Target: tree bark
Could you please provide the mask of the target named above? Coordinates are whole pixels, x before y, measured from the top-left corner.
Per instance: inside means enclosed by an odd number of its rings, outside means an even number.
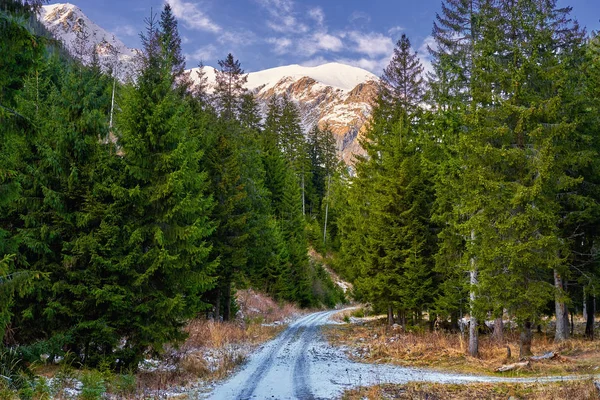
[[[391,303],[389,303],[388,306],[388,325],[391,326],[394,324],[393,307]]]
[[[586,301],[586,323],[585,336],[591,340],[595,339],[594,338],[594,323],[595,318],[594,301],[594,297],[588,294]]]
[[[562,300],[564,296],[564,290],[562,278],[558,271],[554,269],[554,280],[556,292],[555,299],[556,328],[554,342],[561,342],[569,338],[569,323],[568,310],[565,302]]]
[[[475,289],[478,283],[478,273],[475,260],[473,257],[471,260],[470,283],[470,313],[469,336],[469,348],[468,346],[469,355],[473,357],[478,357],[478,338],[477,319],[475,315],[475,302],[476,298]],[[475,234],[473,230],[471,233],[471,240],[475,241]]]
[[[504,342],[503,333],[504,329],[502,316],[499,317],[495,319],[493,335],[494,340],[498,343],[502,343]]]
[[[224,307],[223,318],[224,321],[229,321],[231,318],[231,283],[228,283],[225,289],[224,301],[225,301]]]
[[[520,347],[519,358],[521,359],[532,355],[531,348],[531,344],[533,335],[531,328],[532,325],[530,321],[526,321],[521,329],[520,340]]]
[[[215,309],[214,316],[214,320],[219,323],[221,314],[220,313],[221,297],[221,293],[220,289],[217,289],[216,294]]]
[[[328,218],[329,198],[330,185],[331,179],[331,175],[328,176],[328,180],[327,195],[325,201],[326,201],[325,218],[324,222],[323,241],[324,246],[326,246],[326,238],[327,226]]]

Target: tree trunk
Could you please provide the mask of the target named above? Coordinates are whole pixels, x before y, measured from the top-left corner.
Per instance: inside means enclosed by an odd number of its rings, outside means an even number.
[[[468,350],[470,356],[474,357],[478,357],[478,337],[477,320],[475,314],[475,302],[476,298],[475,289],[478,283],[478,273],[475,260],[473,257],[471,260],[470,283],[470,313],[469,336],[469,346]],[[471,240],[475,241],[475,234],[473,230],[471,233]]]
[[[401,316],[400,320],[403,331],[406,331],[406,313],[404,310],[401,312]]]
[[[554,342],[560,342],[566,340],[569,336],[569,325],[568,310],[566,304],[563,300],[564,295],[564,291],[562,278],[558,272],[554,269],[554,280],[556,292],[555,297],[555,303],[556,325],[555,337]]]
[[[499,317],[495,319],[493,335],[494,340],[498,343],[502,343],[504,342],[503,333],[504,329],[502,316]]]
[[[225,290],[224,299],[225,303],[224,305],[223,320],[228,322],[231,318],[231,283],[229,282],[226,286]]]
[[[593,341],[594,338],[594,323],[595,318],[594,301],[594,297],[588,294],[586,301],[586,326],[585,333],[586,337]]]
[[[526,321],[521,329],[520,340],[520,347],[519,358],[521,359],[532,355],[531,348],[531,344],[533,335],[531,328],[532,325],[530,321]]]
[[[459,318],[459,314],[457,312],[453,312],[451,313],[450,322],[450,331],[453,332],[458,332],[459,330],[459,326],[458,322]]]
[[[323,241],[324,246],[326,246],[326,240],[327,224],[328,218],[329,198],[329,193],[330,187],[331,175],[329,175],[328,178],[328,183],[326,201],[325,217],[324,222]]]
[[[388,325],[390,326],[394,324],[393,307],[391,303],[389,303],[388,306]]]
[[[214,320],[217,322],[221,321],[220,320],[220,316],[221,316],[220,312],[221,298],[221,294],[220,289],[217,289],[216,292],[215,310],[214,315]]]
[[[113,123],[114,103],[115,99],[116,81],[116,76],[113,80],[112,96],[111,103],[110,117],[109,126],[109,130],[112,134]]]

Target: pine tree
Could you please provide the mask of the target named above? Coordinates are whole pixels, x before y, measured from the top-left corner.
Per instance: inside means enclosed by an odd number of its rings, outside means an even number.
[[[430,50],[433,57],[433,73],[430,77],[429,83],[434,101],[433,109],[438,110],[435,138],[440,144],[437,156],[442,155],[436,178],[436,221],[445,224],[440,238],[450,241],[440,245],[437,268],[448,276],[461,276],[451,271],[456,268],[469,271],[469,283],[456,282],[444,301],[454,303],[463,301],[456,298],[456,286],[467,286],[469,290],[470,329],[469,334],[469,355],[478,356],[477,311],[476,307],[479,275],[479,261],[473,253],[469,254],[469,249],[480,248],[476,242],[481,234],[468,222],[485,221],[482,215],[486,203],[473,195],[473,191],[467,185],[479,185],[479,181],[465,172],[468,161],[464,155],[461,140],[474,133],[481,94],[477,90],[480,81],[475,65],[480,59],[485,28],[490,27],[495,16],[493,9],[494,0],[447,0],[442,3],[442,14],[437,15],[433,30],[436,47]],[[451,259],[457,264],[447,267],[446,262]],[[465,200],[476,200],[467,205]],[[473,190],[481,191],[481,186]],[[462,237],[460,241],[455,238]]]
[[[216,77],[215,98],[221,117],[227,120],[231,120],[236,118],[239,112],[242,96],[246,90],[244,86],[247,81],[247,76],[244,72],[239,61],[234,59],[233,55],[230,52],[225,59],[218,62],[220,70],[216,72]]]
[[[185,67],[185,60],[181,52],[181,39],[178,32],[177,22],[173,14],[172,9],[169,3],[165,2],[161,14],[159,23],[160,35],[160,46],[162,54],[161,57],[164,63],[164,68],[173,75],[177,81],[183,78]]]
[[[240,150],[236,137],[239,133],[232,121],[223,121],[217,128],[215,141],[209,149],[207,155],[207,168],[211,182],[211,192],[215,202],[212,218],[217,224],[217,228],[211,238],[213,257],[219,260],[219,264],[216,291],[214,295],[215,318],[219,319],[221,315],[225,321],[231,319],[232,286],[236,277],[243,273],[247,262],[247,253],[246,249],[248,237],[247,228],[249,213],[245,203],[247,199],[247,194],[242,176],[242,168]]]
[[[343,232],[349,232],[351,236],[342,241],[342,251],[356,252],[358,258],[355,262],[357,269],[356,289],[367,299],[388,312],[389,324],[394,322],[394,309],[398,310],[401,323],[405,326],[409,313],[414,313],[419,319],[422,312],[432,301],[432,280],[431,273],[434,249],[431,245],[429,223],[431,194],[421,159],[418,118],[413,115],[419,113],[417,106],[421,101],[417,94],[422,92],[421,66],[414,64],[413,73],[391,74],[415,58],[405,36],[399,43],[395,56],[386,70],[388,74],[382,80],[383,89],[373,112],[373,120],[362,144],[368,154],[356,163],[357,176],[353,181],[348,194],[351,212],[359,214],[365,223],[355,223],[356,215],[345,218]],[[415,94],[410,100],[404,97],[406,92]],[[400,87],[406,90],[392,91],[391,87]],[[392,79],[405,79],[400,82]]]
[[[419,105],[423,100],[424,92],[423,68],[419,60],[416,52],[413,52],[410,41],[404,33],[399,41],[398,41],[394,50],[394,55],[390,63],[385,69],[381,78],[382,88],[382,95],[386,100],[391,102],[395,101],[398,107],[400,107],[410,114],[414,113]]]
[[[213,202],[207,195],[208,184],[206,174],[201,172],[202,151],[199,138],[190,130],[192,117],[188,104],[173,87],[176,76],[160,67],[164,61],[160,49],[160,35],[153,17],[147,20],[147,30],[143,38],[142,70],[134,86],[126,88],[118,120],[119,144],[122,149],[126,178],[112,190],[118,194],[117,202],[126,212],[121,230],[127,239],[123,241],[124,255],[119,264],[127,274],[131,287],[124,301],[128,308],[121,317],[129,322],[124,336],[129,339],[125,348],[131,351],[130,360],[135,361],[148,346],[159,352],[164,342],[180,339],[182,334],[181,328],[185,320],[207,307],[201,300],[203,293],[214,287],[214,263],[208,261],[210,249],[207,239],[214,229],[210,217]]]

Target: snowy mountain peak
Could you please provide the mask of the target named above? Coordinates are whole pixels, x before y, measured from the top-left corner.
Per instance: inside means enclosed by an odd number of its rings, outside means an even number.
[[[378,81],[378,77],[370,72],[360,68],[338,63],[328,63],[317,66],[309,67],[295,64],[294,65],[282,66],[249,73],[246,88],[250,90],[267,90],[274,87],[282,80],[296,81],[302,78],[310,78],[323,85],[346,92],[353,90],[358,85],[370,81]],[[204,70],[209,83],[215,82],[215,68],[206,66]],[[191,73],[192,79],[196,79],[196,74],[197,68],[193,68]]]
[[[373,101],[377,95],[378,85],[378,77],[366,70],[356,67],[335,62],[314,66],[287,65],[249,73],[246,88],[253,92],[265,111],[270,97],[286,94],[298,105],[304,126],[307,130],[316,124],[320,126],[328,125],[336,138],[339,156],[348,163],[352,163],[353,154],[364,152],[359,143],[359,137],[363,135],[371,115]],[[99,56],[100,63],[106,68],[116,68],[118,76],[122,79],[135,76],[134,60],[138,50],[128,48],[117,38],[94,23],[75,5],[68,3],[62,3],[43,6],[39,18],[44,25],[57,39],[62,40],[71,54],[88,64],[91,60],[91,53],[94,49]],[[215,69],[207,66],[204,70],[209,85],[214,87],[216,75]],[[197,68],[191,70],[191,79],[197,81]],[[81,36],[87,36],[87,43],[82,43]]]
[[[86,16],[79,7],[69,3],[59,3],[43,6],[40,12],[39,19],[54,37],[62,41],[70,53],[81,58],[84,63],[90,63],[92,51],[96,51],[102,64],[106,66],[114,66],[118,63],[119,76],[124,77],[133,72],[133,60],[138,51],[127,47],[114,35],[106,31],[97,25]],[[87,43],[81,43],[77,41],[78,33],[80,37],[87,36]]]

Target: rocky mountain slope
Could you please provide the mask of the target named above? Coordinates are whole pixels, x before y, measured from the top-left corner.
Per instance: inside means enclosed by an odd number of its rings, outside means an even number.
[[[353,154],[364,152],[359,144],[359,139],[364,132],[371,113],[371,104],[376,95],[378,78],[374,74],[359,68],[338,63],[329,63],[314,67],[306,67],[298,65],[283,66],[249,73],[247,88],[254,92],[264,109],[272,96],[287,93],[296,103],[301,111],[302,121],[306,131],[316,124],[322,127],[327,123],[336,137],[338,153],[346,163],[352,164]],[[118,76],[123,79],[133,76],[135,70],[134,61],[138,50],[128,48],[114,35],[109,33],[90,20],[78,7],[68,3],[43,6],[39,19],[56,38],[62,40],[72,54],[87,63],[91,61],[91,49],[96,48],[102,65],[106,67],[118,65]],[[210,84],[215,82],[215,68],[206,67],[205,72]],[[196,78],[195,69],[191,69],[191,77]],[[87,44],[82,42],[81,37],[87,37]]]
[[[358,141],[365,129],[371,114],[371,104],[377,93],[377,77],[366,70],[338,63],[329,63],[314,67],[294,65],[273,68],[248,74],[247,89],[253,92],[265,109],[270,98],[275,95],[281,96],[286,93],[295,101],[301,112],[303,125],[307,131],[317,123],[320,127],[328,124],[335,136],[339,155],[346,163],[352,164],[353,154],[361,154],[363,150]],[[205,67],[205,72],[209,85],[215,83],[215,69],[210,67]],[[191,78],[197,77],[196,69],[192,69]]]
[[[61,3],[42,6],[39,18],[45,27],[58,39],[62,41],[71,54],[81,59],[85,64],[91,61],[94,48],[98,55],[100,63],[104,68],[116,68],[117,75],[123,79],[134,75],[134,59],[139,50],[128,48],[114,35],[104,30],[88,18],[77,6],[67,3]]]

